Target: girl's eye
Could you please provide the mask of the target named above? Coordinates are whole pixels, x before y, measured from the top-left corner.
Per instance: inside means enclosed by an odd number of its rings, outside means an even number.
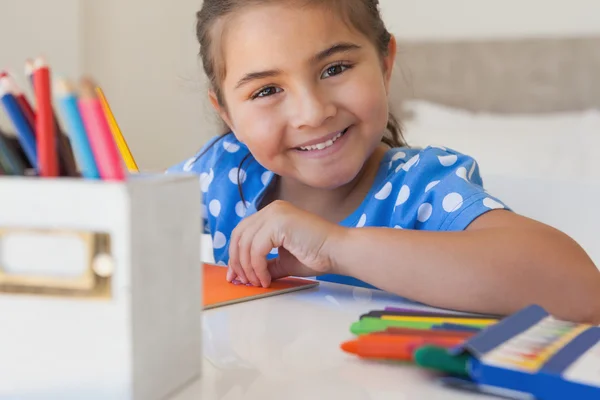
[[[268,87],[266,87],[261,89],[257,92],[254,93],[251,98],[254,99],[261,97],[267,97],[273,95],[282,91],[282,89],[272,86]]]
[[[324,71],[321,77],[322,79],[330,77],[341,74],[342,73],[346,70],[352,66],[342,64],[338,64],[329,67]]]

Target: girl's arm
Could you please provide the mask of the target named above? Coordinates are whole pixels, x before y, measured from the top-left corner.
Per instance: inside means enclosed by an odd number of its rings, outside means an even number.
[[[467,311],[507,315],[531,304],[538,304],[556,317],[573,321],[600,323],[600,273],[583,249],[568,236],[548,226],[505,210],[493,210],[482,215],[472,222],[465,231],[443,232],[376,228],[344,229],[339,240],[335,240],[331,250],[334,272],[355,277],[387,291],[435,306]]]

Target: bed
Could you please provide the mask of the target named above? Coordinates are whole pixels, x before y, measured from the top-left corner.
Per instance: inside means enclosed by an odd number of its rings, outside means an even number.
[[[517,212],[549,224],[567,233],[580,243],[596,263],[600,266],[600,200],[600,110],[600,37],[574,37],[564,38],[547,38],[474,41],[441,41],[399,42],[396,71],[391,90],[392,108],[403,121],[405,138],[410,146],[443,145],[472,156],[477,160],[486,189],[506,202]]]

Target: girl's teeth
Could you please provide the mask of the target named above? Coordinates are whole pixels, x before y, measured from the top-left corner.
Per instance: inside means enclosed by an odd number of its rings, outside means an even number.
[[[302,147],[299,148],[302,150],[308,151],[313,150],[322,150],[333,145],[334,142],[341,137],[343,133],[339,132],[333,139],[328,140],[325,142],[314,145]]]

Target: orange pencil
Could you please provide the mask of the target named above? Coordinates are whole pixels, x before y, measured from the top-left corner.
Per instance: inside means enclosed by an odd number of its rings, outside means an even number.
[[[53,112],[51,102],[50,74],[49,69],[44,59],[40,57],[35,62],[33,76],[37,111],[36,122],[36,129],[38,164],[39,175],[42,177],[55,177],[59,176],[59,170],[56,143],[56,136]]]
[[[412,336],[390,335],[369,335],[362,335],[357,339],[343,343],[341,347],[344,351],[358,356],[362,358],[394,360],[399,361],[413,361],[413,353],[416,348],[426,345],[432,345],[449,348],[455,346],[464,342],[465,338],[453,337],[428,337]]]

